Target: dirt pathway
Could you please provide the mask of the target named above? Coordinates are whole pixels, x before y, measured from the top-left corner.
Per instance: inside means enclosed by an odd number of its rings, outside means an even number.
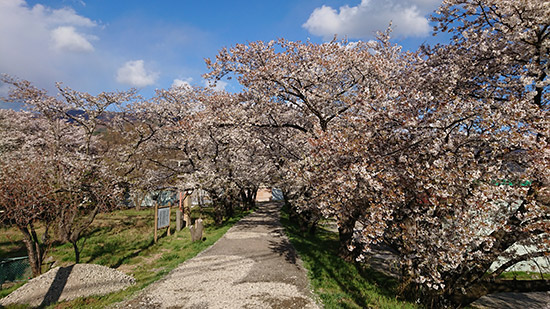
[[[531,292],[529,293],[498,293],[492,294],[482,297],[474,302],[472,305],[474,308],[503,309],[522,309],[526,308],[533,309],[550,309],[550,292]]]
[[[288,240],[279,221],[279,203],[268,203],[261,206],[259,210],[241,220],[226,233],[219,241],[196,257],[185,262],[161,280],[144,289],[137,297],[115,307],[122,308],[318,308],[309,291],[306,273]]]

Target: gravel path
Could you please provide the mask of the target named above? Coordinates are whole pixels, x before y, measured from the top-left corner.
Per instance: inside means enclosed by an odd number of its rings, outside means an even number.
[[[0,300],[0,307],[12,304],[27,304],[33,307],[44,306],[59,301],[75,299],[81,297],[93,295],[103,295],[123,289],[135,283],[134,278],[118,271],[104,266],[92,264],[76,264],[68,267],[57,267],[33,279],[15,291]]]
[[[532,292],[528,293],[497,293],[484,296],[477,300],[471,304],[474,308],[505,309],[522,309],[526,308],[533,309],[550,309],[550,292]]]
[[[308,287],[306,272],[284,233],[279,221],[279,203],[266,203],[259,210],[241,220],[211,247],[192,259],[187,261],[175,269],[164,278],[149,286],[133,299],[115,306],[119,308],[318,308]]]

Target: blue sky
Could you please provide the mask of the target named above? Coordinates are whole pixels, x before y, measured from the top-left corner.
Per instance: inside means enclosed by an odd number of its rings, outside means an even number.
[[[422,42],[435,43],[427,17],[440,4],[442,0],[354,0],[336,1],[332,0],[226,1],[53,0],[0,0],[0,72],[29,80],[40,88],[53,89],[55,81],[61,81],[71,88],[96,94],[101,91],[122,90],[136,86],[145,97],[150,97],[156,88],[167,88],[174,84],[206,85],[201,75],[207,71],[203,58],[213,58],[221,48],[258,40],[266,41],[283,37],[289,40],[320,42],[330,40],[336,33],[339,38],[347,37],[351,40],[372,40],[375,30],[383,30],[393,20],[395,41],[408,49],[416,49]],[[229,91],[237,91],[237,84],[219,84]],[[0,97],[7,93],[7,85],[0,85]]]

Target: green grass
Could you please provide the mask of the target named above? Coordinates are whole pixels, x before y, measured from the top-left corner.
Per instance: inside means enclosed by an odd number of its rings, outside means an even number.
[[[550,273],[543,273],[541,278],[541,274],[538,272],[532,271],[534,272],[517,271],[514,271],[510,272],[506,272],[501,274],[498,278],[502,279],[511,280],[538,280],[542,279],[543,278],[549,281],[550,277]]]
[[[205,225],[203,241],[192,243],[188,229],[183,229],[179,232],[175,232],[175,212],[172,212],[172,236],[166,236],[166,229],[159,231],[159,238],[156,245],[153,240],[153,209],[147,209],[138,211],[130,209],[99,215],[92,225],[89,231],[79,243],[82,247],[81,258],[81,263],[94,263],[118,269],[131,275],[136,279],[136,284],[124,290],[103,296],[96,296],[50,305],[49,308],[101,308],[128,298],[153,282],[161,278],[184,261],[193,257],[214,243],[235,223],[247,213],[240,213],[220,226],[215,226],[208,216],[208,210],[202,212]],[[56,262],[54,266],[67,265],[74,263],[74,254],[72,246],[67,244],[62,244],[51,249],[49,253]],[[17,288],[12,288],[1,291],[1,298]],[[194,211],[191,218],[197,218],[199,214]],[[12,241],[16,238],[13,234]]]
[[[21,233],[18,229],[5,226],[0,226],[0,258],[10,258],[15,257],[26,256],[27,252],[25,246],[22,241],[22,237]]]
[[[8,295],[12,292],[26,283],[27,282],[26,280],[24,281],[18,282],[16,283],[12,286],[6,289],[1,289],[0,292],[0,298],[2,298]]]
[[[363,265],[353,263],[349,263],[338,257],[338,234],[319,228],[316,235],[302,235],[297,225],[290,221],[285,209],[281,212],[281,221],[293,246],[295,247],[307,270],[311,285],[315,293],[326,308],[417,308],[414,304],[396,299],[397,282],[390,278]]]

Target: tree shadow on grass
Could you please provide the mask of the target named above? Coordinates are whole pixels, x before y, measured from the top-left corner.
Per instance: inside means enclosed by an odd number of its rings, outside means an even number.
[[[0,249],[0,258],[7,258],[25,256],[27,255],[27,250],[22,240],[18,242],[5,241],[7,242],[0,242],[0,248],[6,249],[7,248],[11,247],[10,251]]]
[[[110,255],[116,258],[107,265],[112,268],[116,268],[128,261],[130,259],[139,255],[140,253],[154,245],[154,239],[151,237],[150,239],[146,239],[142,241],[135,243],[130,246],[121,244],[116,242],[112,242],[104,244],[101,246],[95,246],[89,256],[87,263],[92,263],[107,255]],[[119,254],[123,254],[119,256]]]
[[[307,254],[312,261],[313,269],[311,270],[315,273],[326,273],[330,279],[338,285],[346,294],[350,296],[355,304],[362,308],[366,308],[367,304],[366,300],[360,289],[354,284],[356,280],[350,272],[344,270],[349,266],[342,260],[338,257],[337,250],[332,250],[333,248],[337,248],[338,246],[337,242],[326,241],[322,241],[320,245],[314,245],[308,244],[309,248],[302,247],[302,250],[310,251]],[[319,240],[312,242],[314,243]]]
[[[284,239],[282,240],[275,241],[273,240],[269,240],[269,247],[274,253],[278,253],[280,257],[281,256],[284,256],[285,260],[290,263],[295,265],[297,261],[297,255],[294,248],[288,240]]]
[[[333,282],[344,292],[350,297],[349,301],[353,304],[347,304],[341,301],[338,306],[352,308],[354,304],[364,309],[369,306],[369,299],[368,290],[372,290],[376,294],[384,296],[390,299],[395,298],[395,291],[397,283],[394,279],[384,274],[371,269],[364,265],[357,263],[350,263],[346,262],[338,256],[338,250],[339,244],[337,239],[335,239],[333,233],[320,228],[315,235],[311,235],[303,236],[297,225],[290,221],[285,216],[281,216],[281,221],[290,235],[291,240],[304,261],[309,260],[311,276],[317,280],[328,280]],[[356,278],[358,273],[360,278]]]
[[[87,244],[92,247],[87,252],[86,256],[88,256],[87,263],[97,262],[98,260],[107,256],[112,256],[113,260],[108,262],[106,266],[116,268],[123,264],[133,257],[137,256],[143,251],[154,245],[154,241],[152,237],[138,241],[131,242],[110,237],[108,236],[116,235],[116,231],[123,230],[129,227],[134,227],[140,222],[131,216],[128,215],[121,218],[116,218],[116,230],[115,230],[110,226],[102,226],[89,229],[83,237],[82,236],[83,241],[81,250],[84,251],[84,244],[89,238],[103,236],[101,240],[93,244]],[[163,237],[168,232],[164,229],[164,233],[159,234],[159,238]]]
[[[151,240],[135,250],[134,251],[123,256],[114,264],[110,267],[114,268],[118,268],[123,264],[129,261],[130,259],[135,257],[139,255],[140,253],[154,245],[154,239],[151,239]]]

